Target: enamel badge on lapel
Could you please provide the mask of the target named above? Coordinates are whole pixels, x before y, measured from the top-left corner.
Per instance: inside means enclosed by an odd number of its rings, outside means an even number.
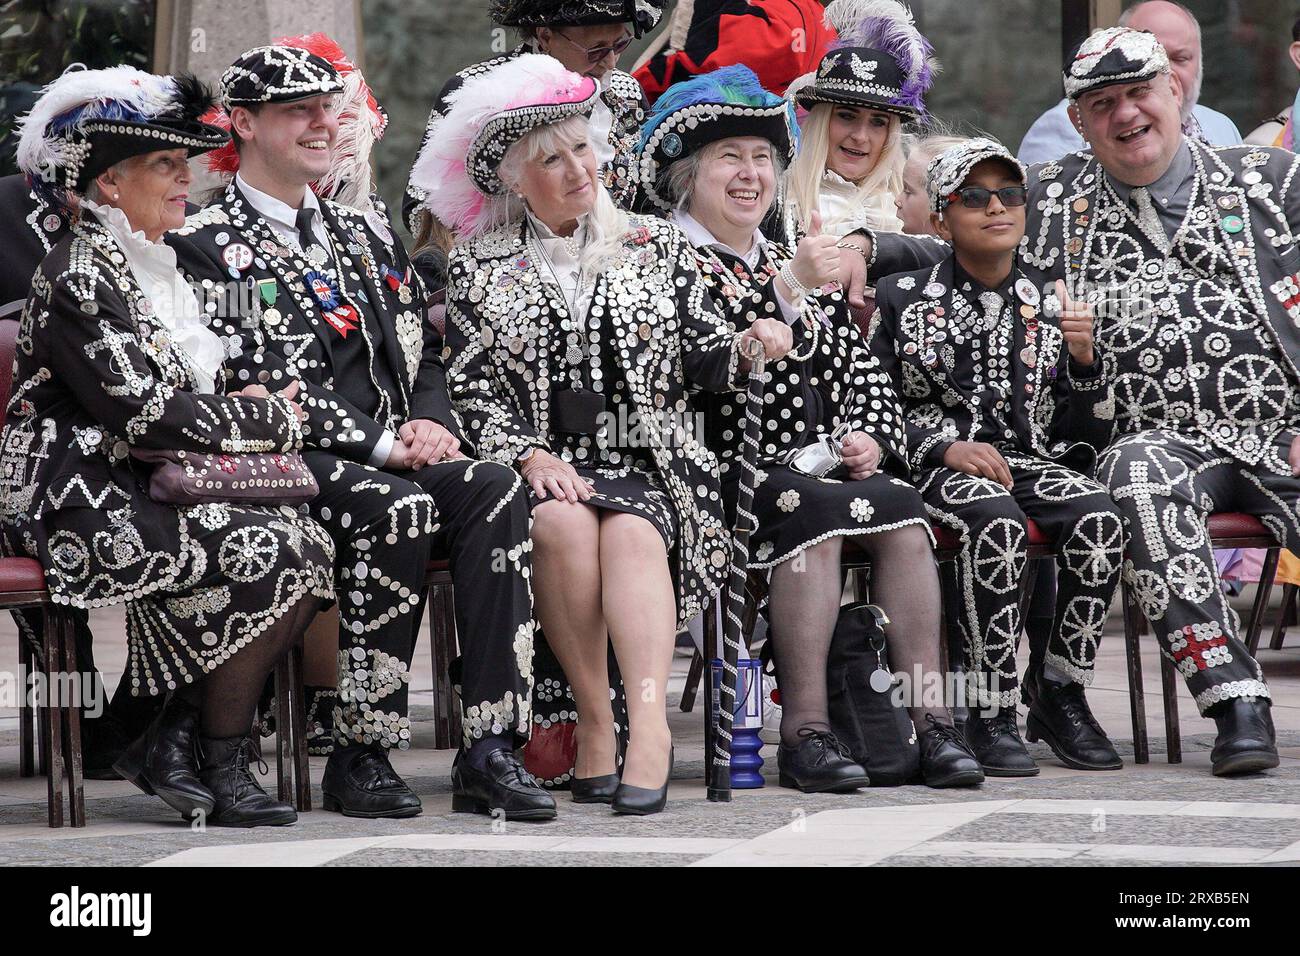
[[[381,267],[382,278],[392,291],[397,293],[402,304],[409,304],[413,296],[409,287],[412,269],[409,265],[404,273],[399,273],[384,263]]]
[[[1029,306],[1034,307],[1038,306],[1041,300],[1041,296],[1039,291],[1034,285],[1032,281],[1026,277],[1021,277],[1015,283],[1015,292],[1022,302]]]
[[[222,258],[229,269],[236,273],[247,270],[253,263],[254,255],[253,250],[244,243],[232,243],[222,250]]]

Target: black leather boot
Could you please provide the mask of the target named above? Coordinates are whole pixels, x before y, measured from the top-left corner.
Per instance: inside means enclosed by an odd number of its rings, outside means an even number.
[[[452,770],[452,812],[470,812],[490,815],[499,810],[507,820],[549,820],[557,817],[555,798],[538,784],[512,750],[503,748],[492,751],[486,758],[483,771],[471,766],[462,753],[458,755]]]
[[[1027,751],[1018,731],[1015,708],[1003,705],[993,716],[985,717],[978,711],[971,711],[964,728],[965,739],[984,772],[988,776],[1003,777],[1025,777],[1038,775],[1039,768]]]
[[[984,773],[961,732],[947,722],[937,719],[933,714],[925,714],[928,726],[920,734],[920,758],[923,781],[928,786],[938,788],[979,785],[984,781]]]
[[[129,780],[146,793],[157,796],[189,821],[197,811],[210,816],[215,804],[214,793],[200,780],[197,751],[199,709],[173,695],[144,733],[123,753],[112,768],[124,779]]]
[[[392,767],[385,750],[378,745],[357,745],[341,747],[336,744],[334,751],[329,757],[322,780],[323,808],[347,816],[363,818],[403,818],[418,815],[422,808],[421,801]]]
[[[1040,675],[1028,686],[1031,702],[1026,723],[1027,735],[1030,742],[1045,741],[1061,762],[1072,769],[1101,771],[1122,769],[1123,762],[1090,710],[1081,684],[1074,682],[1058,683]]]
[[[1211,755],[1213,775],[1228,776],[1261,771],[1277,767],[1279,762],[1269,700],[1234,698],[1215,706],[1210,710],[1219,731]]]
[[[131,742],[118,721],[109,712],[93,719],[83,719],[81,723],[83,766],[83,775],[86,779],[103,780],[117,780],[123,778],[113,767],[121,758]]]
[[[806,793],[843,793],[870,786],[867,770],[855,761],[833,733],[802,726],[798,732],[799,742],[793,745],[781,744],[777,752],[780,786],[798,789]]]
[[[214,794],[215,805],[206,822],[213,826],[244,828],[287,825],[296,822],[297,814],[293,806],[274,799],[263,790],[250,768],[251,741],[246,737],[202,738],[200,743],[202,754],[201,780]]]

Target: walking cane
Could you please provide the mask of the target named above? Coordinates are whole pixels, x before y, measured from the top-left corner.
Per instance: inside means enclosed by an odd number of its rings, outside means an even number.
[[[723,665],[716,731],[713,735],[713,757],[707,795],[710,802],[731,802],[730,762],[733,720],[736,708],[737,663],[740,651],[741,619],[746,598],[749,552],[749,535],[757,523],[752,512],[761,426],[765,356],[762,342],[751,338],[748,351],[751,362],[746,405],[746,420],[742,446],[741,469],[723,631]]]

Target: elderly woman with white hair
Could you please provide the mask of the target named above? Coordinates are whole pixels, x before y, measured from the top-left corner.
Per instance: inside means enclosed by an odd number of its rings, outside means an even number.
[[[750,569],[770,572],[770,624],[782,701],[780,783],[807,792],[844,792],[869,784],[867,772],[847,754],[829,724],[826,663],[842,595],[841,552],[846,537],[860,543],[873,560],[873,597],[890,619],[891,664],[898,670],[940,674],[940,591],[926,511],[918,492],[906,482],[903,421],[896,394],[848,311],[836,279],[840,249],[816,228],[793,249],[768,239],[759,228],[775,200],[781,170],[797,150],[798,134],[789,102],[764,91],[752,71],[738,64],[676,84],[661,96],[643,128],[640,175],[645,192],[686,232],[715,305],[736,331],[760,319],[788,324],[796,346],[784,359],[769,363],[759,444],[760,478],[755,494]],[[971,785],[984,778],[941,703],[927,706],[918,696],[907,704],[919,729],[922,775],[931,786]],[[730,514],[736,507],[746,397],[723,394],[698,395],[708,443],[719,455],[724,499]],[[824,444],[837,450],[842,461],[819,453]]]
[[[249,769],[249,739],[255,704],[269,672],[318,610],[332,601],[333,544],[318,525],[289,507],[271,507],[271,480],[246,478],[267,486],[257,505],[213,491],[203,503],[186,504],[186,494],[159,481],[151,462],[168,455],[189,470],[251,468],[276,469],[301,443],[303,414],[292,387],[274,395],[258,384],[231,395],[215,394],[226,356],[221,340],[204,324],[196,296],[177,271],[175,253],[160,241],[164,231],[182,226],[191,177],[186,159],[225,143],[225,133],[198,120],[213,98],[193,77],[159,77],[128,67],[66,73],[51,84],[23,123],[17,161],[36,189],[68,213],[74,224],[37,270],[19,328],[14,378],[0,460],[0,518],[7,551],[40,559],[53,600],[82,609],[125,603],[132,693],[168,697],[156,720],[114,766],[119,773],[185,816],[220,826],[245,827],[294,823],[295,809],[266,795]]]
[[[517,466],[533,492],[533,585],[538,619],[578,702],[577,759],[572,788],[575,801],[611,803],[617,812],[643,814],[663,809],[672,767],[671,738],[666,719],[666,693],[675,634],[721,588],[730,558],[714,456],[691,430],[686,385],[727,392],[740,387],[745,340],[758,339],[773,359],[784,355],[793,337],[784,322],[763,318],[736,332],[720,322],[682,231],[662,220],[629,215],[617,209],[597,177],[587,118],[598,87],[592,79],[565,71],[552,57],[521,56],[463,84],[427,144],[412,174],[427,192],[431,212],[458,233],[448,272],[448,389],[480,456]],[[612,642],[627,695],[630,738],[620,781],[607,664],[607,640]]]

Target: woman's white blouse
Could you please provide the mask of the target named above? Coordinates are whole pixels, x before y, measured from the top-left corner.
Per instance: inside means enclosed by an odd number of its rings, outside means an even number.
[[[862,200],[857,186],[828,168],[824,173],[819,194],[819,208],[825,233],[843,236],[864,228],[884,232],[903,232],[903,224],[896,214],[895,198],[892,193],[875,193]]]
[[[118,208],[83,199],[80,205],[94,214],[110,233],[123,253],[140,288],[149,299],[159,322],[170,331],[174,343],[183,351],[195,373],[196,393],[214,394],[217,376],[226,354],[221,338],[211,331],[204,322],[198,300],[193,290],[177,268],[175,251],[163,242],[150,242],[142,231],[133,230],[124,212]]]

